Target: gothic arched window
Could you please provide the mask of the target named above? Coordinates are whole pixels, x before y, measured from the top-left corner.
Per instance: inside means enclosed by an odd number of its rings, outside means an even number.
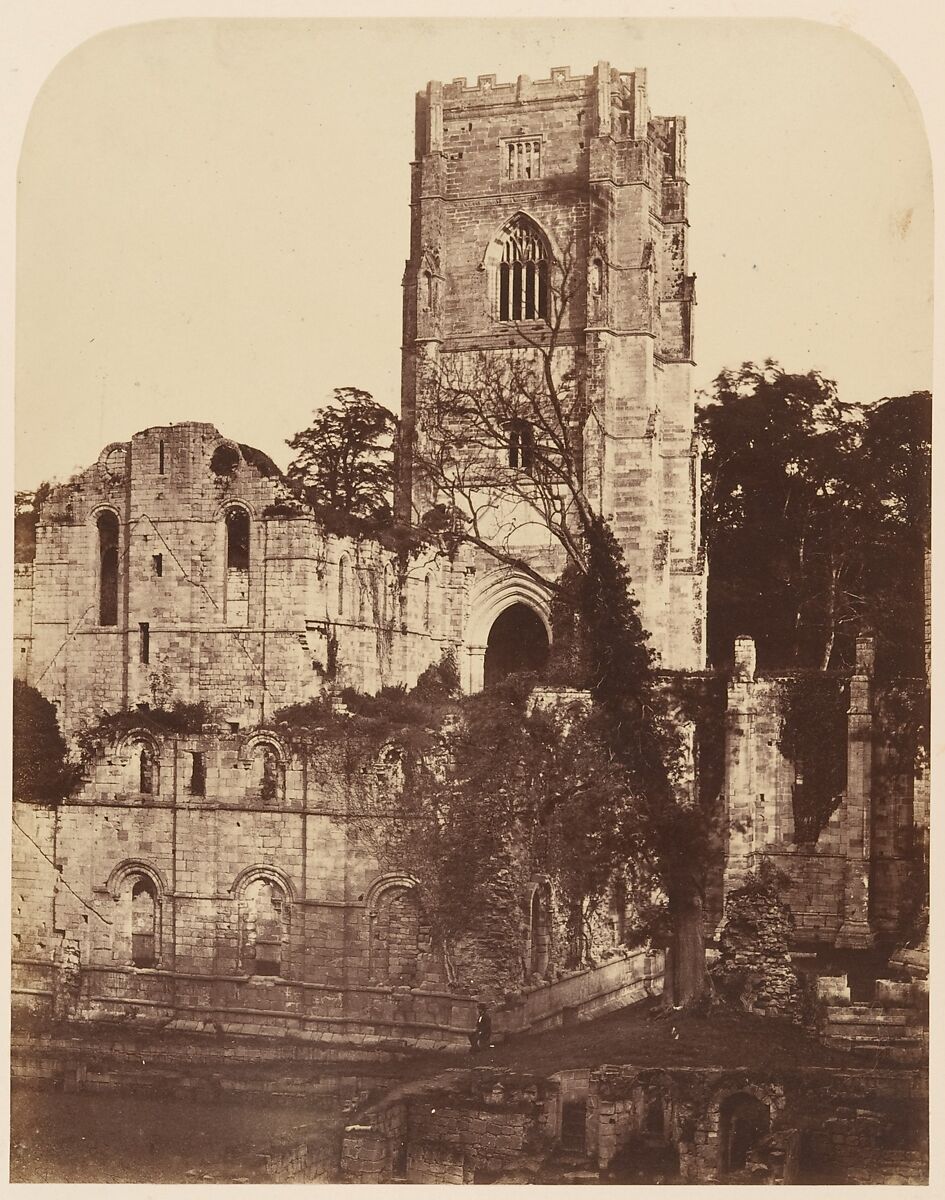
[[[97,520],[99,549],[99,624],[105,626],[113,626],[118,624],[118,558],[119,524],[118,519],[114,512],[104,510]]]
[[[536,225],[526,217],[518,216],[504,229],[499,239],[500,255],[498,265],[498,319],[502,321],[517,321],[549,318],[549,253],[546,240]]]

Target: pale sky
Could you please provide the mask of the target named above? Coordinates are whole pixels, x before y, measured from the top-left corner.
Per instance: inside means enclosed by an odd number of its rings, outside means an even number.
[[[812,23],[767,21],[361,21],[221,20],[170,21],[109,31],[80,46],[56,67],[35,101],[19,165],[16,364],[16,486],[67,476],[94,461],[103,446],[153,424],[200,419],[263,449],[284,467],[290,455],[284,443],[339,386],[357,384],[394,409],[398,407],[402,272],[408,245],[414,94],[431,78],[547,78],[553,65],[588,74],[602,57],[623,71],[646,67],[652,113],[687,117],[691,270],[697,274],[696,383],[705,388],[721,368],[771,356],[793,372],[816,368],[838,381],[843,399],[865,401],[931,386],[931,178],[925,136],[909,86],[879,51],[852,34]]]

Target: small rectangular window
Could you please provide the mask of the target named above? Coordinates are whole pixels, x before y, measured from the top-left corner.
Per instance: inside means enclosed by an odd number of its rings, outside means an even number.
[[[150,642],[149,623],[142,621],[139,625],[139,654],[140,662],[148,665],[149,661]]]
[[[153,555],[152,558],[154,575],[160,578],[163,574],[163,555],[159,553]]]
[[[165,444],[162,439],[159,443],[159,474],[164,475],[165,471]]]
[[[192,752],[192,765],[190,785],[190,791],[192,795],[200,796],[204,796],[206,791],[206,770],[203,752]]]

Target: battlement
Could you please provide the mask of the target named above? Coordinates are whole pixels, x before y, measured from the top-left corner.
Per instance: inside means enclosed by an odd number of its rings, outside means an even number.
[[[602,62],[594,71],[586,75],[571,75],[570,66],[552,67],[548,79],[532,80],[528,75],[519,75],[515,83],[497,83],[495,74],[479,75],[474,85],[468,85],[466,77],[457,77],[445,85],[434,81],[428,86],[442,88],[443,101],[464,104],[489,104],[518,103],[529,100],[568,99],[583,96],[597,87],[599,74],[609,79],[611,89],[618,94],[628,96],[632,93],[635,75],[645,76],[645,72],[622,73]]]

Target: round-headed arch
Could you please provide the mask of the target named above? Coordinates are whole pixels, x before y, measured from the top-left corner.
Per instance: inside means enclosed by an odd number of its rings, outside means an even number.
[[[288,756],[284,744],[276,734],[270,731],[264,731],[255,733],[244,742],[240,749],[239,760],[244,767],[249,767],[256,754],[261,750],[271,752],[275,757],[281,768],[285,769],[288,760]]]
[[[166,892],[166,884],[162,873],[149,863],[135,859],[127,859],[118,864],[109,875],[106,886],[108,891],[114,900],[118,901],[126,882],[130,878],[143,878],[150,882],[154,890],[155,898],[159,900]]]
[[[296,899],[295,889],[288,875],[282,869],[266,864],[256,864],[243,869],[236,877],[228,890],[233,895],[238,899],[242,898],[247,889],[254,883],[261,880],[280,889],[290,903],[294,903]]]
[[[373,880],[365,895],[364,903],[367,910],[374,910],[384,895],[391,890],[402,891],[416,891],[419,885],[417,880],[411,875],[404,873],[391,872],[380,876]]]

